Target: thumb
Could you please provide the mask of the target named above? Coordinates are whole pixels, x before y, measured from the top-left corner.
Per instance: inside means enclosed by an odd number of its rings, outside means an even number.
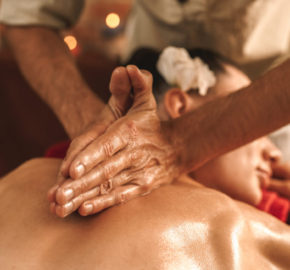
[[[108,104],[114,115],[116,119],[117,119],[123,116],[131,106],[132,100],[131,94],[130,93],[131,89],[131,85],[129,76],[127,71],[125,67],[117,67],[113,72],[111,76],[109,88],[112,95],[109,100]]]
[[[137,68],[137,67],[133,65],[126,66],[133,90],[134,96],[133,100],[133,104],[130,110],[128,111],[133,112],[135,112],[147,110],[156,110],[156,102],[152,92],[152,76],[150,72],[146,70],[141,70]]]

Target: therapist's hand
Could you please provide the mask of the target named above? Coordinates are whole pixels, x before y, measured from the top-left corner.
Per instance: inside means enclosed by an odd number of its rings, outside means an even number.
[[[165,123],[160,122],[156,112],[156,103],[152,93],[152,75],[148,72],[142,72],[134,66],[127,67],[128,77],[123,80],[130,79],[134,92],[133,104],[126,116],[118,120],[107,129],[105,133],[96,140],[84,147],[72,161],[68,169],[71,178],[52,191],[56,193],[55,199],[52,203],[51,208],[58,216],[63,217],[78,209],[80,215],[88,215],[96,213],[106,208],[129,200],[138,196],[146,194],[164,184],[169,183],[180,174],[178,163],[177,152],[170,138],[170,127]]]
[[[274,191],[278,193],[282,196],[287,198],[290,199],[290,162],[286,162],[282,163],[278,163],[274,165],[273,171],[273,175],[274,179],[271,179],[268,189]]]
[[[95,120],[92,124],[83,131],[81,135],[73,139],[67,152],[67,154],[61,166],[60,171],[58,182],[62,182],[65,178],[70,177],[73,179],[78,179],[83,172],[84,168],[81,166],[77,166],[73,167],[72,164],[73,160],[77,158],[80,153],[96,140],[97,140],[99,136],[103,134],[110,125],[115,121],[124,115],[125,115],[128,110],[132,104],[132,99],[130,94],[131,86],[127,71],[125,67],[119,67],[114,70],[112,74],[109,88],[112,95],[109,100],[108,103],[98,115],[96,115]]]
[[[132,100],[130,92],[131,86],[127,73],[126,67],[119,67],[114,70],[112,74],[112,78],[110,84],[110,88],[111,96],[108,103],[100,112],[95,118],[95,121],[86,127],[86,129],[78,136],[73,139],[70,145],[65,158],[61,165],[57,178],[57,182],[55,186],[52,187],[48,193],[48,198],[52,205],[55,200],[56,191],[62,183],[71,177],[69,174],[69,168],[71,164],[74,159],[84,148],[95,140],[101,135],[105,132],[105,131],[112,123],[125,114],[132,104]],[[72,177],[76,177],[73,170]],[[75,171],[79,171],[77,167]]]

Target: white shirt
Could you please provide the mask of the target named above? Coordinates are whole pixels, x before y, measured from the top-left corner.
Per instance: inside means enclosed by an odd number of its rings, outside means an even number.
[[[252,64],[252,69],[255,69],[255,64],[261,66],[261,62],[265,62],[260,69],[260,73],[269,67],[276,58],[286,54],[290,51],[290,0],[189,0],[182,5],[176,0],[136,0],[127,25],[127,29],[128,45],[124,55],[123,59],[127,59],[133,50],[142,46],[149,46],[158,49],[162,49],[166,46],[171,45],[180,46],[188,48],[192,48],[196,47],[207,48],[220,53],[231,59],[242,66],[247,72],[247,66]],[[251,67],[249,67],[247,73],[251,73]],[[253,72],[254,78],[257,72]]]
[[[0,22],[10,25],[39,25],[46,26],[54,28],[61,29],[69,27],[76,22],[82,10],[84,4],[84,0],[2,0],[0,10]]]
[[[199,47],[206,48],[216,51],[238,63],[251,77],[259,75],[268,68],[279,58],[289,54],[290,50],[290,0],[188,0],[182,4],[175,0],[135,0],[132,11],[127,24],[126,34],[128,38],[128,43],[122,59],[127,59],[134,50],[142,46],[148,46],[158,49],[162,49],[166,46],[171,45],[180,46],[188,48]],[[84,0],[2,0],[0,11],[0,22],[11,25],[42,25],[60,29],[68,27],[76,22],[83,8]]]

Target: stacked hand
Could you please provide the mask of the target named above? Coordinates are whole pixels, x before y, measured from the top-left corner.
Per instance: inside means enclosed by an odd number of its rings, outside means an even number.
[[[148,193],[162,185],[171,182],[181,173],[177,163],[178,157],[170,137],[170,127],[165,123],[160,122],[156,112],[156,103],[152,93],[152,77],[149,72],[141,71],[136,66],[129,66],[125,68],[117,68],[112,75],[110,85],[112,96],[103,114],[99,117],[100,123],[95,124],[87,131],[72,141],[66,157],[61,166],[57,184],[51,188],[48,194],[51,211],[62,218],[77,210],[82,215],[91,215],[109,207]],[[130,97],[130,88],[133,88],[134,98]],[[127,109],[132,104],[131,108]]]

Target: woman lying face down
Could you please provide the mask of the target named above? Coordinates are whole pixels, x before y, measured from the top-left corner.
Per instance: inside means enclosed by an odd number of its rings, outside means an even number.
[[[155,95],[158,101],[159,114],[163,119],[176,118],[203,105],[208,102],[219,97],[229,94],[250,84],[250,79],[240,70],[226,60],[207,50],[190,50],[191,59],[188,61],[195,61],[197,56],[202,62],[201,66],[198,64],[187,63],[186,59],[178,49],[171,48],[171,53],[165,50],[158,59],[157,66],[159,70],[151,69],[153,76],[157,80],[154,84]],[[270,178],[272,174],[271,166],[281,158],[280,150],[276,148],[268,138],[263,137],[237,149],[214,159],[190,173],[190,176],[206,186],[222,191],[233,198],[256,206],[262,200],[262,190],[268,186]],[[147,59],[153,61],[157,58],[158,53],[150,50],[145,49],[136,53],[132,60],[134,64],[141,65],[135,62],[134,57],[138,62],[142,60],[142,55],[147,55]],[[181,85],[173,86],[169,84],[178,84],[180,80],[190,82],[187,85]],[[173,73],[180,73],[184,72],[186,74],[175,76]],[[143,68],[149,68],[149,60],[148,61]],[[201,74],[202,79],[196,77],[197,73]],[[190,73],[189,69],[193,69],[193,73]],[[174,67],[170,69],[171,62]],[[188,88],[191,82],[192,88]],[[180,58],[185,58],[179,62]],[[193,78],[192,83],[189,78]]]
[[[103,211],[96,215],[84,218],[77,215],[71,215],[64,220],[50,214],[47,208],[46,191],[54,183],[61,161],[57,159],[38,159],[27,162],[0,180],[0,261],[1,269],[92,269],[216,269],[254,269],[258,264],[261,269],[288,269],[290,262],[289,252],[290,246],[290,229],[280,221],[248,205],[231,199],[220,192],[202,186],[187,176],[179,177],[171,184],[160,187],[147,196],[142,196],[128,202]],[[150,93],[143,102],[148,102],[153,99]]]
[[[64,220],[50,214],[47,208],[46,192],[55,180],[61,161],[57,159],[38,159],[27,162],[0,180],[0,261],[1,269],[90,269],[169,269],[254,269],[258,264],[261,269],[288,269],[290,262],[289,252],[290,246],[290,229],[286,225],[274,218],[245,204],[231,199],[220,192],[202,186],[186,176],[178,177],[174,183],[160,187],[147,196],[141,196],[127,203],[113,207],[96,215],[84,218],[77,215],[71,215]],[[144,95],[142,101],[150,103],[153,99],[151,93]],[[139,78],[146,75],[138,73]]]
[[[86,270],[99,269],[105,270],[120,269],[237,269],[254,269],[258,264],[261,269],[287,269],[290,263],[289,251],[290,245],[290,228],[273,217],[245,204],[233,200],[217,191],[203,187],[186,177],[177,179],[173,184],[160,187],[149,195],[139,197],[124,204],[113,207],[96,215],[84,218],[77,215],[71,215],[64,220],[50,214],[47,208],[46,191],[54,182],[61,160],[55,159],[36,159],[25,163],[0,181],[0,261],[1,269],[37,270],[42,269],[82,269]]]
[[[272,174],[272,164],[280,159],[281,155],[280,151],[268,138],[264,137],[214,159],[210,161],[200,168],[192,172],[190,175],[201,183],[207,186],[221,191],[236,199],[240,200],[253,205],[257,205],[262,200],[262,189],[267,188]],[[210,89],[209,96],[216,97],[227,94],[243,87],[250,83],[250,80],[241,72],[233,66],[224,63],[226,73],[217,75],[217,84]],[[191,96],[193,103],[192,107],[194,107],[194,101],[195,97]],[[198,97],[197,99],[202,99]]]

